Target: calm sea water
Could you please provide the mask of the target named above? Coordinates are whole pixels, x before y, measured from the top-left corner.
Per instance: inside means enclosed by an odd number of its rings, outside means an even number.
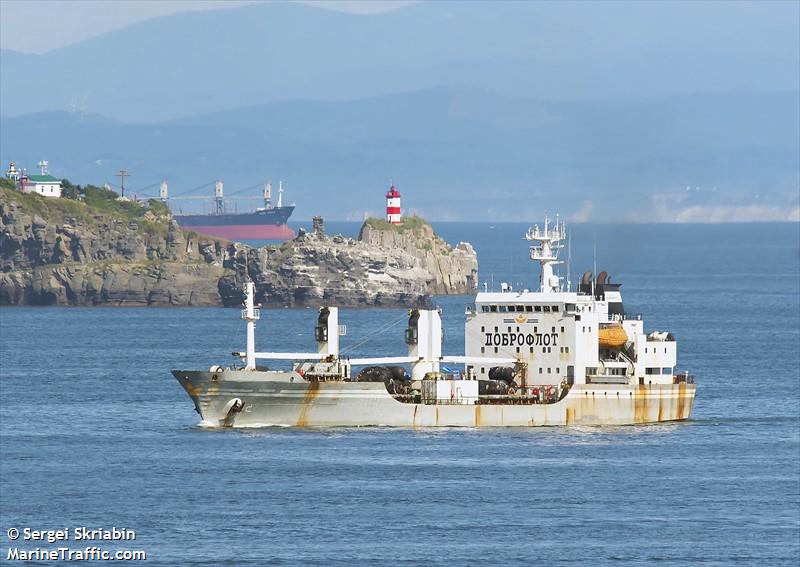
[[[670,329],[679,340],[679,369],[690,369],[700,385],[691,422],[651,426],[583,428],[400,430],[380,428],[353,429],[210,431],[200,429],[190,402],[168,370],[231,362],[229,352],[243,348],[244,334],[236,309],[13,308],[0,310],[0,555],[6,560],[8,528],[126,527],[137,531],[136,542],[100,543],[104,549],[144,549],[150,565],[355,565],[372,564],[439,565],[528,564],[797,565],[800,552],[800,240],[797,224],[709,226],[579,226],[574,228],[572,280],[591,267],[595,243],[598,266],[621,283],[627,311],[645,313],[647,330]],[[537,270],[528,260],[522,225],[441,224],[436,227],[447,239],[472,241],[480,255],[482,281],[534,288]],[[403,310],[343,310],[348,332],[342,344],[354,354],[402,354]],[[261,348],[312,348],[313,309],[266,311],[256,337]],[[463,308],[468,298],[442,298],[448,352],[463,352]],[[333,223],[328,229],[353,234],[358,226]],[[377,336],[372,332],[392,321],[400,324]]]

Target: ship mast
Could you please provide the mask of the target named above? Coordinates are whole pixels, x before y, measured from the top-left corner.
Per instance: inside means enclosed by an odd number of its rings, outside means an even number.
[[[260,317],[260,309],[255,307],[255,283],[248,280],[245,284],[245,293],[244,308],[241,312],[241,318],[246,321],[247,325],[246,346],[245,370],[256,370],[255,340],[255,323]]]
[[[559,219],[557,214],[554,226],[550,226],[550,220],[546,217],[543,230],[537,225],[528,230],[525,237],[529,241],[534,241],[539,243],[530,247],[530,258],[539,262],[541,266],[540,287],[540,292],[560,292],[560,277],[554,274],[553,266],[562,262],[558,260],[558,252],[563,246],[560,242],[567,239],[565,225]]]
[[[271,207],[271,199],[272,191],[271,184],[267,181],[264,186],[263,193],[264,207],[267,209]]]

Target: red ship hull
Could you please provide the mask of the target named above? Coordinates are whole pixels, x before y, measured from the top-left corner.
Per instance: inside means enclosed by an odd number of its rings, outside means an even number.
[[[192,225],[184,227],[188,230],[230,240],[287,240],[295,237],[294,231],[286,225]]]

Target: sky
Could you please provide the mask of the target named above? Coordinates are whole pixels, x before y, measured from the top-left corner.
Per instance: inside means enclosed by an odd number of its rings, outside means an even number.
[[[134,0],[86,0],[75,2],[60,0],[0,0],[0,48],[28,53],[40,54],[144,20],[179,12],[228,8],[256,3],[260,0],[166,0],[156,1]],[[356,0],[301,1],[308,5],[353,13],[377,13],[396,9],[412,2],[397,0],[384,0],[380,2],[368,2]],[[35,21],[36,26],[29,24]]]
[[[418,211],[436,220],[462,220],[472,213],[493,220],[531,216],[516,204],[520,193],[530,194],[530,208],[557,207],[574,222],[613,217],[618,220],[688,222],[800,220],[800,93],[800,0],[767,2],[647,0],[597,1],[424,2],[408,0],[302,0],[283,6],[276,0],[0,0],[0,48],[5,50],[0,71],[0,158],[33,165],[45,157],[61,175],[79,183],[100,183],[123,165],[137,172],[136,180],[159,177],[189,188],[216,176],[242,188],[255,182],[245,176],[280,175],[305,201],[335,207],[339,218],[362,217],[356,190],[394,178],[426,195]],[[239,82],[208,80],[208,69],[224,69]],[[460,212],[448,199],[456,192],[472,195]]]

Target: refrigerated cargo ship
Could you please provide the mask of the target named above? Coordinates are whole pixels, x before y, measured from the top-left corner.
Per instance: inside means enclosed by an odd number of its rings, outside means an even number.
[[[643,318],[624,311],[619,283],[612,283],[607,273],[586,272],[576,286],[553,271],[567,230],[557,219],[553,226],[546,219],[543,227],[530,228],[525,238],[538,244],[530,247],[530,258],[541,263],[539,290],[515,290],[503,283],[499,292],[483,290],[466,312],[464,355],[447,355],[442,352],[443,335],[439,310],[428,306],[410,309],[404,336],[408,354],[389,357],[350,358],[339,353],[338,309],[332,305],[321,306],[314,333],[318,352],[256,352],[255,326],[260,317],[252,282],[246,283],[243,316],[247,326],[246,351],[234,353],[244,364],[200,370],[173,370],[173,374],[191,398],[206,427],[312,426],[386,426],[419,427],[468,426],[626,425],[686,420],[690,416],[697,386],[688,372],[677,372],[677,343],[671,332],[645,331]],[[290,370],[269,370],[256,364],[257,359],[293,361]],[[464,365],[457,372],[444,363]]]
[[[215,211],[207,214],[178,214],[174,217],[182,227],[201,233],[231,240],[287,240],[295,237],[295,233],[287,224],[289,219],[295,208],[294,204],[283,206],[282,201],[283,187],[279,184],[277,204],[273,206],[271,202],[271,187],[267,183],[264,188],[264,206],[257,208],[254,212],[240,213],[231,213],[226,211],[221,182],[217,182],[215,189]]]

